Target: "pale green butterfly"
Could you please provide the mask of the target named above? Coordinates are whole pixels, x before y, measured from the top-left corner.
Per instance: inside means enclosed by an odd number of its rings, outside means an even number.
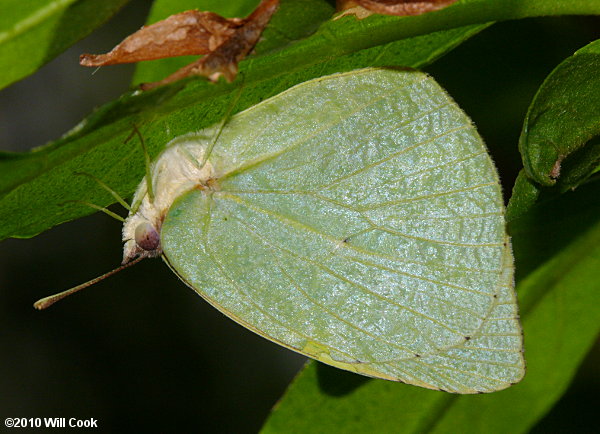
[[[174,139],[151,166],[151,182],[141,181],[133,200],[141,205],[129,215],[123,226],[124,262],[161,255],[172,270],[204,299],[241,325],[283,346],[330,365],[364,375],[457,393],[473,393],[499,391],[519,381],[524,375],[522,338],[513,280],[513,257],[505,229],[503,201],[497,173],[484,145],[469,119],[434,80],[421,72],[371,68],[312,79],[231,117],[226,124]]]

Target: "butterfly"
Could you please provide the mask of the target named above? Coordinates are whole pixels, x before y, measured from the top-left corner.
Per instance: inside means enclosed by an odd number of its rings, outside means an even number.
[[[524,374],[523,345],[513,278],[513,256],[505,226],[503,201],[497,172],[484,144],[468,117],[433,79],[422,72],[381,68],[370,68],[327,76],[302,83],[235,115],[222,124],[173,139],[155,161],[134,195],[134,206],[123,226],[124,266],[148,257],[161,257],[179,278],[218,310],[245,327],[274,342],[319,361],[354,373],[456,393],[480,393],[501,390],[521,380]]]

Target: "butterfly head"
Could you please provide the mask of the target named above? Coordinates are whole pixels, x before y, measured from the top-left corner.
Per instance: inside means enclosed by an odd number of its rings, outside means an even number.
[[[160,227],[156,223],[153,223],[139,214],[136,214],[129,217],[123,229],[124,235],[124,244],[123,259],[122,263],[125,264],[138,257],[156,257],[161,255],[162,251],[160,243]]]

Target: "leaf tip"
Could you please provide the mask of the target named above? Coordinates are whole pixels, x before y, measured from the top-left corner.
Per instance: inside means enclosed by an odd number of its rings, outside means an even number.
[[[91,67],[98,66],[99,61],[101,64],[102,60],[98,60],[99,55],[95,55],[86,53],[80,55],[79,60],[79,64],[82,66]]]

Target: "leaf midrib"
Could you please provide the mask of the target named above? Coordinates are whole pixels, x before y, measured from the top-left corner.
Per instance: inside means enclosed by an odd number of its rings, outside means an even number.
[[[28,17],[17,22],[10,28],[0,33],[0,44],[2,44],[9,40],[14,38],[24,33],[30,29],[38,25],[53,15],[67,7],[69,5],[78,1],[79,0],[56,0],[51,3],[37,10],[29,15]]]

